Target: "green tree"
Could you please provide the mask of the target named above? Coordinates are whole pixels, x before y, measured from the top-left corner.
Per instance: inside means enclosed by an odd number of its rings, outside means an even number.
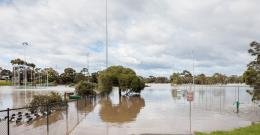
[[[205,74],[200,74],[196,76],[195,79],[195,83],[198,84],[207,84],[207,78]]]
[[[62,83],[65,84],[69,84],[73,83],[76,75],[76,71],[72,68],[65,68],[64,71],[65,72],[61,74],[60,77]]]
[[[131,90],[132,91],[136,93],[140,93],[142,89],[146,88],[145,87],[145,85],[144,81],[139,78],[140,77],[134,76],[132,79],[130,86]]]
[[[256,69],[255,71],[252,67],[248,67],[248,69],[244,72],[243,77],[244,80],[246,84],[250,85],[254,85],[257,79],[257,74]]]
[[[173,73],[170,77],[171,83],[173,84],[175,84],[180,85],[178,84],[183,84],[181,77],[181,74],[179,73]]]
[[[13,60],[11,60],[11,64],[14,65],[25,65],[23,64],[27,63],[19,58]]]
[[[252,100],[260,100],[260,43],[253,41],[255,42],[250,43],[250,50],[249,48],[248,53],[252,56],[256,58],[248,64],[248,69],[244,72],[243,77],[246,83],[251,86],[255,88],[254,89],[252,93],[252,97],[253,96]]]
[[[94,83],[98,83],[98,72],[93,73],[91,75],[90,82]]]
[[[219,84],[217,83],[222,84],[226,84],[227,82],[227,77],[224,75],[220,73],[215,73],[215,75],[214,73],[212,77],[213,79],[213,83],[215,84]]]
[[[113,86],[113,83],[111,79],[111,74],[108,73],[104,71],[103,71],[99,73],[98,76],[98,90],[102,93],[107,93],[111,91]]]
[[[77,83],[81,81],[85,81],[83,80],[87,81],[88,78],[83,74],[81,73],[76,73],[75,77],[74,82]]]
[[[189,71],[185,70],[181,73],[182,82],[186,84],[191,83],[192,83],[193,76],[192,75]]]
[[[57,83],[59,78],[59,73],[55,70],[52,68],[45,68],[41,71],[43,72],[41,73],[48,74],[48,80],[49,82],[53,82]]]
[[[127,94],[135,92],[139,92],[142,90],[137,90],[136,91],[137,87],[132,88],[135,85],[131,85],[133,81],[136,81],[136,77],[140,79],[140,78],[136,76],[136,74],[132,69],[123,67],[121,66],[112,66],[103,71],[99,72],[98,77],[98,89],[102,91],[109,91],[111,90],[113,86],[119,87],[119,94],[121,97],[121,91],[126,92]],[[144,85],[144,84],[143,80],[141,84],[141,80],[140,82],[134,84],[137,85]],[[139,86],[138,88],[143,88],[145,87]]]
[[[95,95],[96,93],[94,90],[96,86],[94,83],[92,83],[85,81],[81,81],[76,85],[75,90],[78,95],[83,96]]]

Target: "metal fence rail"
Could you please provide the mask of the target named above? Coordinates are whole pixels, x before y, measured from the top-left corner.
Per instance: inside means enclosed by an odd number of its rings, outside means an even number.
[[[5,110],[0,110],[0,135],[33,135],[37,134],[42,135],[46,134],[49,135],[66,135],[73,131],[75,128],[86,115],[89,111],[88,108],[92,108],[96,104],[96,100],[92,97],[90,98],[85,98],[81,100],[71,100],[67,102],[62,102],[43,105],[17,108],[11,108],[13,109],[8,108]],[[40,112],[30,112],[30,108],[41,107],[46,111]]]

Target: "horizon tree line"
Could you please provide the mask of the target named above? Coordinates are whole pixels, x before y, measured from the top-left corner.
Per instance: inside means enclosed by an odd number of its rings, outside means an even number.
[[[213,75],[209,76],[206,75],[202,73],[194,76],[194,82],[195,84],[204,85],[224,84],[233,84],[244,83],[245,81],[243,77],[244,76],[232,75],[228,76],[224,74],[218,73],[214,73]],[[179,85],[184,84],[189,84],[193,83],[193,76],[190,71],[186,70],[183,70],[183,72],[179,73],[180,72],[174,73],[170,76],[170,82],[173,84]]]

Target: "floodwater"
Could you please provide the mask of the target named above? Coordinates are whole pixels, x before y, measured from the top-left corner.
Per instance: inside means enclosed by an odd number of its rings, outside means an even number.
[[[32,99],[33,95],[42,94],[47,94],[51,92],[52,91],[58,92],[62,94],[65,92],[73,92],[74,90],[74,88],[65,86],[47,87],[36,87],[38,88],[32,87],[28,87],[25,89],[21,87],[2,86],[0,86],[0,87],[0,110],[3,110],[9,108],[14,108],[23,107],[27,104],[28,104],[31,99]]]
[[[190,105],[186,98],[185,90],[188,90],[192,87],[186,86],[174,87],[169,84],[149,84],[150,87],[146,87],[142,92],[140,96],[119,97],[117,88],[115,88],[109,96],[93,98],[89,98],[78,102],[71,102],[68,109],[55,112],[49,116],[49,120],[48,135],[57,135],[70,134],[74,135],[95,134],[101,135],[130,134],[186,134],[190,132],[197,131],[229,130],[235,128],[247,126],[255,122],[260,121],[260,108],[255,104],[251,102],[251,97],[246,91],[249,87],[217,86],[195,86],[194,100],[191,104],[191,116],[190,113]],[[0,87],[0,107],[4,109],[7,107],[15,107],[20,106],[25,103],[25,97],[29,97],[33,94],[48,92],[51,90],[61,91],[61,93],[65,91],[73,91],[73,88],[60,86],[49,88],[45,90],[32,90],[25,95],[23,90],[18,90],[7,87]],[[11,134],[47,134],[46,118],[42,118],[29,124],[16,125],[14,122],[11,127]],[[238,98],[241,103],[239,113],[236,113],[236,109],[234,103]],[[0,122],[0,129],[2,124]]]

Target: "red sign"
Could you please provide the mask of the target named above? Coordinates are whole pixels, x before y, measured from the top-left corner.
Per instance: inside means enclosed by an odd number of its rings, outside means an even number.
[[[192,91],[188,91],[187,94],[187,101],[191,102],[192,100],[193,102],[194,96],[194,92]]]

